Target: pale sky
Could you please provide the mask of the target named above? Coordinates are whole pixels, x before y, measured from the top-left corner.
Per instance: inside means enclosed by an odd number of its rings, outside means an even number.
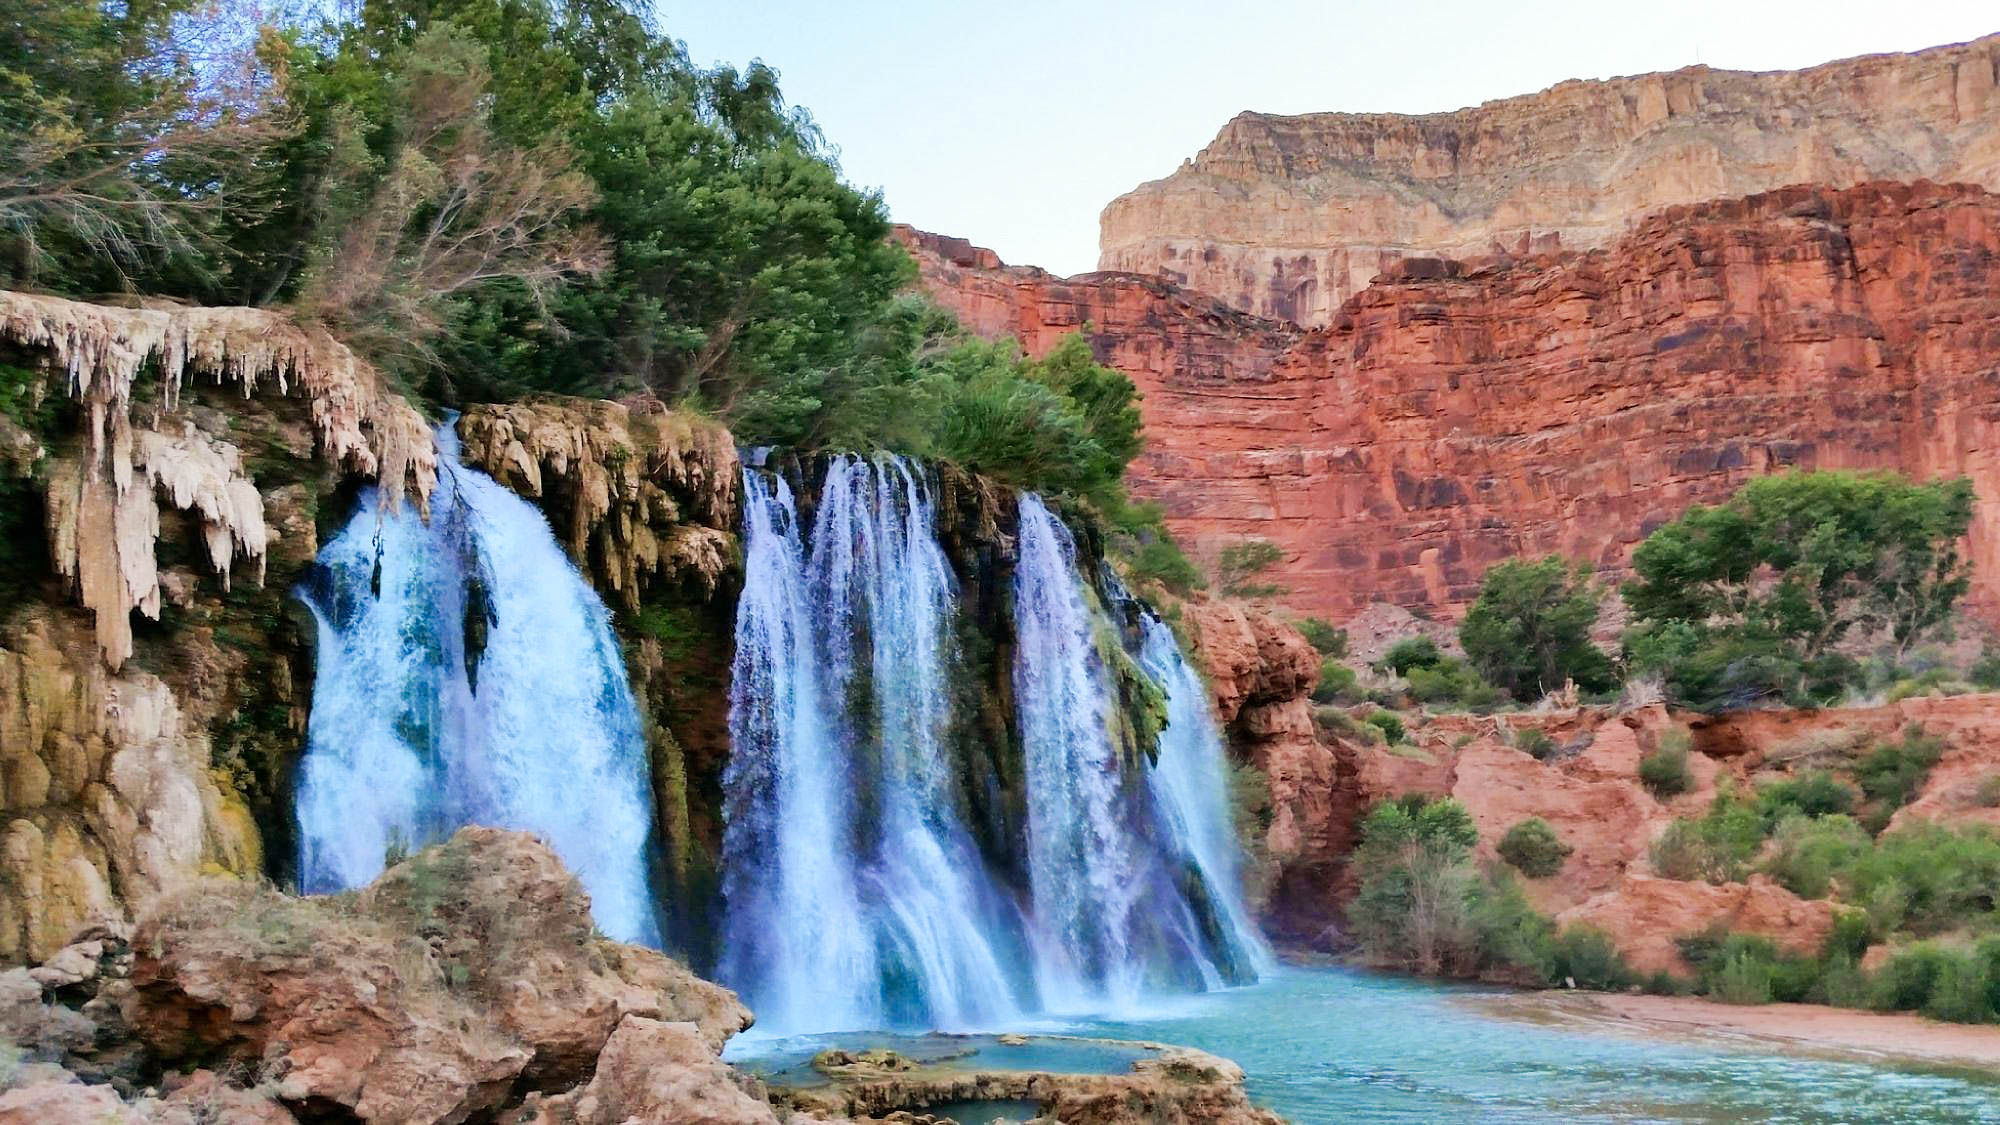
[[[1007,261],[1069,274],[1095,269],[1099,209],[1140,182],[1169,175],[1238,112],[1439,111],[1538,90],[1569,77],[1600,78],[1704,64],[1731,69],[1789,69],[1859,54],[1916,49],[2000,32],[2000,4],[1992,0],[1650,0],[1646,3],[1483,0],[1246,0],[1236,3],[1189,0],[904,0],[655,0],[668,34],[685,41],[696,63],[763,61],[779,70],[788,99],[810,109],[835,147],[849,182],[883,192],[895,219],[992,247]]]

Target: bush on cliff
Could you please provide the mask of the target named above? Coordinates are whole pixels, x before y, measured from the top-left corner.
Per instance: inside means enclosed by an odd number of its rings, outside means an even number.
[[[1216,585],[1228,596],[1250,598],[1268,597],[1283,594],[1286,587],[1253,581],[1261,574],[1284,560],[1283,549],[1265,539],[1248,539],[1225,546],[1218,556]]]
[[[1642,756],[1638,770],[1638,777],[1644,787],[1657,799],[1665,799],[1688,791],[1694,784],[1688,765],[1689,738],[1684,731],[1674,730],[1663,737],[1659,746]]]
[[[1500,857],[1529,878],[1544,878],[1557,874],[1574,848],[1561,840],[1550,825],[1539,817],[1532,817],[1518,823],[1508,830],[1496,848]]]
[[[1354,861],[1363,883],[1348,915],[1370,963],[1433,975],[1480,976],[1528,984],[1558,984],[1569,978],[1585,988],[1618,988],[1630,983],[1632,976],[1606,936],[1584,927],[1559,932],[1552,921],[1533,910],[1513,874],[1501,866],[1482,872],[1471,861],[1478,834],[1464,805],[1450,798],[1435,799],[1413,794],[1375,806],[1364,819]]]
[[[1649,849],[1653,870],[1665,878],[1686,880],[1698,879],[1718,884],[1742,880],[1765,838],[1766,828],[1754,802],[1738,796],[1733,787],[1725,784],[1715,795],[1701,819],[1675,819]]]
[[[1742,706],[1770,697],[1806,706],[1836,700],[1857,676],[1858,666],[1835,647],[1856,629],[1880,629],[1901,653],[1941,627],[1969,585],[1969,566],[1957,549],[1971,518],[1972,490],[1965,478],[1916,484],[1895,473],[1789,472],[1753,480],[1722,505],[1696,508],[1652,533],[1633,554],[1634,579],[1622,591],[1636,621],[1626,640],[1628,660],[1635,669],[1661,673],[1676,700],[1705,710]]]
[[[1313,702],[1325,704],[1331,703],[1350,704],[1358,703],[1365,697],[1358,684],[1358,676],[1354,669],[1336,659],[1330,657],[1322,660],[1319,680],[1312,694]]]
[[[1584,692],[1602,692],[1616,686],[1616,674],[1609,657],[1591,642],[1591,631],[1598,617],[1601,592],[1590,581],[1587,565],[1572,567],[1556,555],[1536,560],[1507,560],[1486,571],[1479,594],[1460,627],[1459,636],[1468,660],[1488,682],[1522,702],[1532,702],[1572,681]]]
[[[1342,659],[1348,655],[1349,639],[1346,629],[1335,627],[1320,618],[1306,617],[1295,623],[1298,630],[1322,657],[1333,659]]]

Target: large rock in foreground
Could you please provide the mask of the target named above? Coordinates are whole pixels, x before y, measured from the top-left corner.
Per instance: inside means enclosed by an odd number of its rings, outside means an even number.
[[[1844,60],[1794,72],[1735,72],[1701,67],[1599,81],[1568,81],[1534,94],[1431,115],[1319,113],[1295,116],[1243,113],[1227,123],[1206,149],[1171,175],[1140,186],[1109,204],[1102,214],[1100,269],[1160,274],[1258,315],[1316,326],[1331,323],[1343,302],[1400,259],[1600,246],[1616,239],[1630,220],[1665,207],[1809,182],[1841,187],[1873,179],[1961,180],[2000,189],[2000,34],[1966,44]]]
[[[452,1122],[494,1113],[529,1090],[565,1091],[589,1077],[613,1032],[629,1017],[680,1022],[710,1056],[751,1018],[732,995],[657,953],[612,942],[595,934],[582,888],[546,847],[523,834],[472,828],[391,868],[375,885],[351,895],[301,900],[234,882],[210,880],[162,900],[140,924],[124,1013],[133,1033],[165,1064],[231,1062],[267,1078],[282,1101],[314,1113],[340,1111],[370,1121]]]

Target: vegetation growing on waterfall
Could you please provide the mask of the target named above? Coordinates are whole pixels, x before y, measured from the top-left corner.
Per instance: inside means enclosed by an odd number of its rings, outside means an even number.
[[[1838,646],[1851,635],[1880,632],[1897,658],[1948,623],[1952,609],[1969,587],[1969,565],[1957,547],[1971,519],[1972,489],[1965,478],[1916,484],[1895,473],[1791,472],[1752,480],[1721,506],[1697,507],[1651,534],[1633,554],[1634,579],[1622,591],[1636,621],[1625,642],[1634,670],[1660,674],[1675,700],[1709,710],[1773,699],[1800,706],[1837,701],[1857,678],[1858,662]]]

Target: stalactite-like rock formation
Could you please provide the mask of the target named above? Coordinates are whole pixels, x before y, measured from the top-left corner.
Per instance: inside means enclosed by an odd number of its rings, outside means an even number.
[[[0,340],[30,352],[45,352],[66,377],[68,393],[85,408],[85,438],[80,455],[59,455],[47,471],[47,512],[54,564],[96,616],[98,644],[114,671],[132,655],[131,610],[158,618],[162,593],[153,544],[159,535],[159,503],[200,514],[211,565],[227,584],[234,557],[242,556],[261,570],[270,535],[255,486],[241,471],[241,453],[233,444],[184,428],[176,434],[157,430],[134,405],[134,391],[149,364],[157,365],[160,406],[170,410],[186,380],[197,375],[240,388],[246,398],[266,384],[307,398],[320,453],[346,471],[379,479],[389,503],[427,497],[437,474],[433,444],[424,419],[356,356],[325,333],[301,328],[273,311],[245,308],[117,308],[14,292],[0,292]]]
[[[547,398],[526,402],[475,407],[459,423],[465,461],[537,501],[581,568],[593,575],[601,591],[637,608],[644,583],[657,578],[692,581],[712,595],[733,559],[739,467],[733,437],[720,425],[643,399],[632,405],[597,400]]]

